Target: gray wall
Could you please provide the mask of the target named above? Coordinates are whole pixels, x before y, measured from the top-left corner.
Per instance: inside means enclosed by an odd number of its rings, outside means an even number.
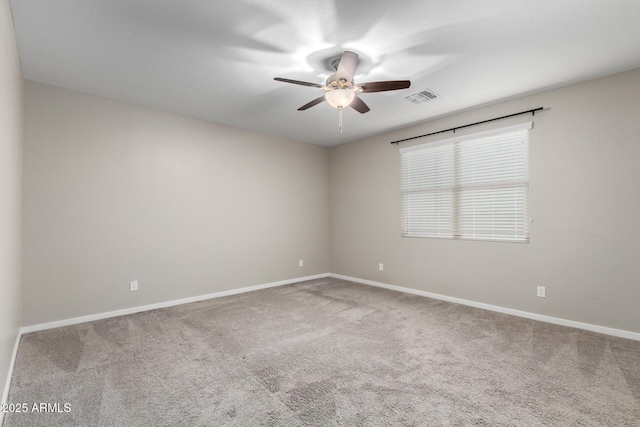
[[[640,333],[637,303],[640,299],[640,220],[640,144],[636,141],[640,130],[640,69],[626,73],[487,106],[401,130],[328,149],[148,109],[116,101],[31,82],[25,84],[24,267],[24,326],[315,274],[330,272],[526,311]],[[539,106],[551,108],[535,116],[535,128],[531,134],[531,243],[524,244],[400,238],[399,153],[389,141]],[[470,129],[466,133],[532,120],[522,117]],[[535,285],[547,286],[547,299],[536,298]],[[139,279],[140,291],[131,293],[127,282]],[[385,263],[385,271],[378,272],[378,262]],[[303,269],[297,266],[298,259],[306,260]],[[415,108],[429,108],[429,102]]]
[[[22,300],[21,295],[21,219],[23,112],[23,86],[9,1],[1,0],[0,5],[0,390],[4,389],[13,350],[21,323]],[[3,417],[0,413],[0,424]]]
[[[25,82],[24,213],[24,322],[25,326],[328,272],[328,150],[322,147],[237,129],[29,81]],[[129,280],[139,280],[139,291],[129,292]],[[304,259],[304,267],[298,267],[298,259]]]
[[[487,106],[394,132],[334,147],[330,151],[330,240],[331,272],[509,308],[640,333],[640,157],[640,73],[639,69],[585,83]],[[535,127],[530,134],[531,243],[527,244],[400,238],[400,167],[398,147],[390,145],[391,141],[525,110],[539,106],[551,108],[534,116]],[[529,116],[460,131],[459,135],[531,120]],[[547,299],[536,298],[536,285],[547,286]],[[418,143],[450,137],[450,134],[420,139]],[[385,271],[378,271],[378,262],[384,263]],[[415,106],[428,110],[430,103]]]

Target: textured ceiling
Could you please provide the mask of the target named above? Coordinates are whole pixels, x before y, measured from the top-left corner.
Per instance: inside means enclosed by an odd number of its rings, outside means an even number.
[[[503,0],[340,0],[207,0],[11,0],[22,70],[25,78],[225,124],[328,146],[339,144],[513,96],[565,85],[640,67],[640,0],[551,0],[525,1]],[[359,53],[361,60],[354,79],[358,82],[405,79],[413,81],[410,89],[360,95],[372,110],[362,115],[351,109],[344,111],[344,134],[338,131],[338,111],[323,103],[301,113],[296,108],[323,94],[321,89],[286,84],[272,80],[275,76],[321,83],[332,73],[326,60],[340,55],[346,49]],[[403,98],[425,88],[440,94],[440,98],[416,105]]]

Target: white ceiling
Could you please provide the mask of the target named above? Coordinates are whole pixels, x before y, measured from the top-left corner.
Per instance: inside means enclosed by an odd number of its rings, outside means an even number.
[[[225,124],[327,146],[339,144],[513,96],[561,86],[640,67],[640,0],[400,0],[188,0],[11,0],[24,78]],[[297,108],[323,94],[323,90],[273,81],[275,76],[323,84],[331,73],[326,60],[338,56],[346,49],[359,53],[361,59],[355,75],[355,82],[408,79],[413,83],[409,90],[360,95],[372,110],[362,115],[351,109],[344,111],[344,134],[338,131],[338,111],[323,103],[301,113]],[[427,88],[442,97],[416,106],[402,97]]]

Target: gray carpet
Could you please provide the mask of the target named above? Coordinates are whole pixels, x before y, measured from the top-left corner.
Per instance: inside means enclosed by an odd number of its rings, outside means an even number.
[[[640,426],[640,343],[329,278],[28,334],[22,337],[10,392],[10,403],[71,403],[71,413],[7,413],[4,426],[388,426],[456,426],[479,425],[502,426]]]

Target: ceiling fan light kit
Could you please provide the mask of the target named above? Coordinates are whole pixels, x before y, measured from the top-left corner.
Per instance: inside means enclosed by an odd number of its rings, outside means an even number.
[[[331,62],[332,66],[336,69],[336,73],[328,78],[324,86],[313,83],[276,77],[273,80],[310,87],[320,88],[326,91],[326,94],[322,97],[317,98],[301,107],[297,110],[303,111],[325,101],[331,106],[339,110],[339,128],[342,133],[342,110],[347,107],[351,107],[362,114],[370,110],[364,101],[355,94],[388,91],[410,88],[410,81],[408,80],[373,82],[356,85],[353,81],[353,79],[358,62],[358,55],[350,51],[345,51],[339,60],[337,59]]]
[[[355,94],[353,90],[347,89],[334,89],[329,91],[325,94],[325,98],[328,104],[337,109],[341,109],[349,106],[355,98]]]

